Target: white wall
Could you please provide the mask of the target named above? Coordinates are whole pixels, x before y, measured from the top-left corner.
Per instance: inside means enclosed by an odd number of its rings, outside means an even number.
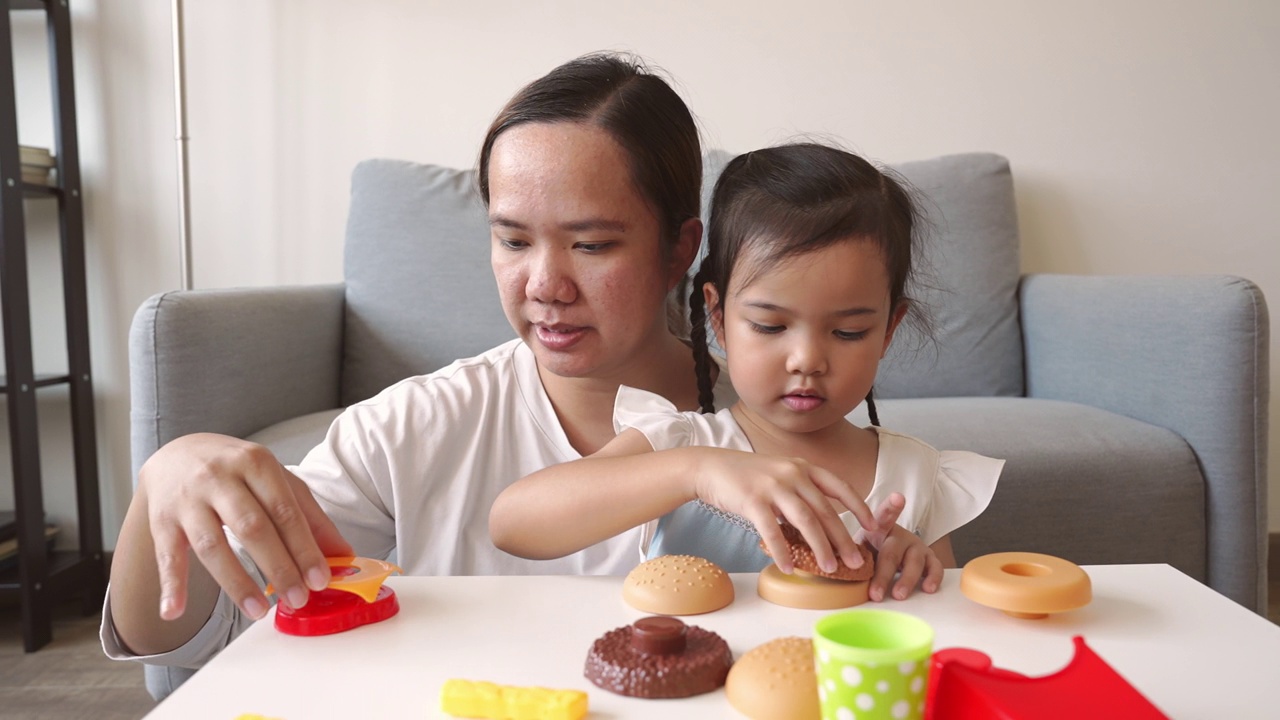
[[[468,166],[491,116],[517,87],[570,57],[602,47],[638,51],[670,72],[704,126],[707,144],[739,152],[805,132],[830,133],[877,160],[898,161],[971,150],[996,151],[1012,159],[1017,186],[1025,271],[1081,273],[1233,273],[1251,278],[1280,304],[1280,253],[1276,249],[1280,151],[1273,129],[1280,126],[1280,4],[1085,0],[1064,4],[979,0],[963,3],[800,0],[780,6],[763,0],[608,4],[569,1],[465,3],[400,0],[187,0],[195,279],[200,287],[326,282],[339,279],[348,176],[355,162],[373,155]],[[178,285],[171,75],[168,3],[139,0],[74,0],[81,131],[89,225],[93,342],[108,540],[113,540],[130,492],[126,336],[131,313],[147,295]],[[1280,472],[1272,471],[1271,527],[1280,531]]]

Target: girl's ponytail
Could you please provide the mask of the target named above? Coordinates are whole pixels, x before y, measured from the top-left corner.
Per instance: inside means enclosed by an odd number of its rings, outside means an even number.
[[[704,413],[715,413],[713,386],[710,373],[711,359],[706,334],[706,324],[707,316],[702,286],[708,281],[705,261],[693,278],[689,301],[691,327],[690,331],[699,395],[700,410]]]

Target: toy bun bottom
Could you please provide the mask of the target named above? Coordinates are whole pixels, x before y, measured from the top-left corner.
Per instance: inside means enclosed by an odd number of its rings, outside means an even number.
[[[760,572],[756,590],[761,598],[778,605],[800,609],[827,610],[847,608],[868,602],[869,581],[852,582],[828,579],[798,572],[788,575],[781,572],[773,563]]]

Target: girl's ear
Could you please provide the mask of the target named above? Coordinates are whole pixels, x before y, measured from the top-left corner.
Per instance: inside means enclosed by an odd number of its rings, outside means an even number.
[[[907,313],[909,309],[909,301],[903,299],[894,310],[891,315],[885,336],[881,354],[881,360],[885,356],[895,333]]]
[[[726,348],[724,337],[724,317],[723,310],[718,293],[713,283],[707,282],[703,284],[704,306],[717,342],[722,349]]]
[[[701,220],[697,218],[692,218],[682,223],[677,241],[673,249],[668,278],[668,292],[675,288],[686,276],[700,248],[703,232],[703,225]]]

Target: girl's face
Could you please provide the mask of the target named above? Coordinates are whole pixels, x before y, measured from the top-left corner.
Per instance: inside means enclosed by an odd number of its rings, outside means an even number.
[[[832,426],[864,400],[874,381],[878,366],[905,311],[905,305],[895,312],[890,306],[889,281],[882,253],[871,241],[847,240],[813,251],[760,268],[756,254],[748,251],[739,257],[728,287],[726,303],[712,314],[718,339],[726,352],[730,376],[748,417],[788,432],[806,433]],[[714,286],[703,286],[708,308],[717,308]],[[740,278],[750,281],[740,286]]]
[[[489,167],[491,247],[491,261],[506,317],[533,352],[542,368],[560,376],[626,379],[629,369],[649,359],[647,353],[667,331],[663,300],[685,269],[663,252],[657,217],[631,180],[627,154],[606,132],[590,125],[558,122],[524,124],[505,131],[493,145]]]

